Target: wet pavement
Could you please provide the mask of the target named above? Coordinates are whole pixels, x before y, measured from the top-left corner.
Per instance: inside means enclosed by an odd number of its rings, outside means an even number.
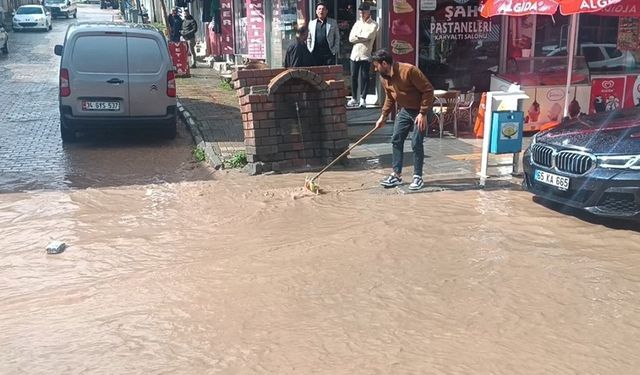
[[[183,124],[179,124],[177,140],[166,141],[152,134],[141,132],[90,134],[75,144],[62,144],[59,131],[59,115],[57,98],[59,58],[53,54],[54,45],[62,43],[68,25],[77,21],[111,21],[117,11],[111,10],[100,10],[98,5],[80,5],[77,19],[53,19],[53,30],[47,33],[38,31],[10,33],[9,55],[0,55],[0,155],[0,192],[40,189],[58,189],[94,186],[116,186],[127,184],[188,180],[208,178],[209,173],[200,173],[195,166],[191,155],[193,141]]]

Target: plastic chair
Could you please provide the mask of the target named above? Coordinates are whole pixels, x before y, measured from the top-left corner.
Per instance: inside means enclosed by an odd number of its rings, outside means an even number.
[[[434,99],[433,110],[434,115],[438,118],[439,124],[440,138],[444,137],[443,136],[445,117],[449,116],[453,116],[453,120],[454,136],[457,137],[457,109],[460,98],[460,91],[447,91],[446,93],[438,96]]]
[[[460,115],[466,113],[468,117],[468,124],[471,128],[472,118],[472,114],[473,108],[475,101],[475,88],[474,88],[462,94],[461,93],[456,111],[456,118],[460,118]]]

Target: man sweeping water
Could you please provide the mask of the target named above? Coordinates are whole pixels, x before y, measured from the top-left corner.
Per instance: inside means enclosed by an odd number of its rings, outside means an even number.
[[[409,186],[409,190],[420,190],[424,185],[422,175],[423,171],[424,155],[423,143],[428,123],[427,118],[431,111],[434,97],[434,90],[432,85],[423,73],[415,66],[404,63],[394,62],[390,53],[383,49],[378,51],[373,55],[372,59],[375,70],[380,73],[386,97],[380,118],[376,122],[375,129],[382,128],[385,124],[389,114],[397,103],[399,110],[395,119],[392,138],[392,173],[380,182],[383,187],[394,187],[402,184],[402,175],[404,144],[409,132],[413,129],[412,146],[414,157],[414,173],[412,181]]]

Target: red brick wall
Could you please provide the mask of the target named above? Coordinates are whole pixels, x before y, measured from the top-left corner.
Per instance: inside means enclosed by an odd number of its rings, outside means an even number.
[[[305,167],[305,165],[317,165],[324,164],[344,151],[348,146],[345,99],[346,92],[341,66],[284,69],[268,69],[236,71],[233,75],[233,80],[241,108],[247,157],[249,163],[261,163],[263,171],[274,170],[278,171]],[[294,110],[297,101],[299,111]]]

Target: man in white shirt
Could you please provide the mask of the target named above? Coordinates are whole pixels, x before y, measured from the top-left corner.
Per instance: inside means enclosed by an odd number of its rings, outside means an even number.
[[[362,3],[359,8],[360,19],[353,26],[349,36],[349,40],[353,45],[350,58],[351,62],[352,98],[348,101],[347,106],[352,107],[364,107],[367,93],[370,74],[370,62],[373,46],[378,30],[378,25],[371,17],[370,7],[368,3]]]

